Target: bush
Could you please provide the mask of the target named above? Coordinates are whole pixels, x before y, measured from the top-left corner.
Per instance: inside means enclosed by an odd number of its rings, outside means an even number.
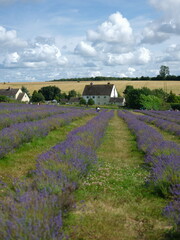
[[[171,108],[174,110],[180,110],[180,103],[171,103]]]
[[[87,104],[90,105],[94,105],[95,103],[93,99],[91,98],[89,99]]]
[[[9,102],[11,100],[6,96],[4,96],[0,95],[0,102]]]

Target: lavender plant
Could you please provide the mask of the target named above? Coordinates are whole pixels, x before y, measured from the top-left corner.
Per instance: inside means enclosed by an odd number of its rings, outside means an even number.
[[[180,182],[180,165],[179,161],[180,157],[180,149],[179,145],[175,144],[174,142],[168,141],[164,141],[162,135],[154,129],[138,119],[138,116],[126,111],[119,111],[119,116],[125,120],[130,128],[136,136],[139,149],[140,149],[146,153],[145,161],[150,167],[150,172],[149,183],[154,189],[162,194],[166,197],[170,197],[174,192],[170,190],[174,187],[172,186],[177,186]],[[167,207],[166,215],[174,219],[174,220],[178,218],[179,208],[179,204],[180,196],[178,195],[177,199]],[[176,225],[180,222],[175,221]],[[172,210],[172,213],[169,212]]]
[[[180,136],[180,125],[176,123],[169,121],[150,116],[138,116],[138,119],[145,122],[154,124],[155,125],[161,129],[169,132],[177,136]]]
[[[40,155],[37,160],[36,168],[32,173],[32,180],[23,182],[16,180],[13,185],[13,191],[9,191],[6,198],[1,202],[0,223],[1,223],[0,238],[8,240],[13,239],[28,239],[35,240],[40,239],[47,240],[51,239],[56,240],[66,239],[63,233],[63,217],[73,204],[72,192],[77,188],[78,180],[82,175],[86,174],[90,166],[96,162],[96,157],[95,150],[99,145],[109,120],[113,116],[113,112],[102,111],[100,114],[92,119],[84,126],[80,127],[69,133],[65,141],[56,145],[47,152]]]
[[[18,147],[23,143],[29,142],[30,141],[35,137],[41,137],[46,136],[49,132],[50,131],[64,124],[69,122],[78,117],[80,117],[87,114],[95,113],[95,111],[91,110],[86,110],[86,111],[78,109],[76,109],[72,111],[67,113],[59,114],[45,118],[45,119],[37,121],[20,123],[12,125],[10,127],[2,129],[0,132],[0,158],[1,158],[14,149]]]

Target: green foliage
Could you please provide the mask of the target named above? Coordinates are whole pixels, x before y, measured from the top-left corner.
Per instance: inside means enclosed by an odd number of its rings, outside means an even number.
[[[128,108],[137,109],[142,109],[140,108],[147,109],[162,110],[166,110],[170,108],[170,106],[169,102],[179,102],[180,99],[178,95],[177,97],[171,90],[170,94],[166,93],[162,88],[152,90],[148,89],[150,88],[144,87],[140,89],[135,89],[133,86],[129,85],[128,85],[124,91],[123,93],[124,93],[126,101],[126,105]]]
[[[82,105],[86,105],[86,100],[84,98],[80,98],[79,104]]]
[[[37,92],[40,93],[44,96],[45,100],[53,100],[57,98],[60,98],[60,95],[61,91],[58,87],[54,86],[45,86],[47,87],[43,87]]]
[[[173,110],[179,110],[180,112],[180,103],[172,103],[171,106]]]
[[[162,103],[162,99],[159,98],[153,95],[149,95],[147,96],[143,94],[141,94],[140,97],[140,102],[142,106],[143,109],[152,110],[159,110],[161,107]]]
[[[6,96],[0,95],[0,102],[9,102],[11,100]]]
[[[72,97],[77,97],[78,94],[77,93],[74,89],[72,91],[71,89],[68,93],[68,94],[67,98],[70,99]]]
[[[178,96],[177,98],[176,94],[174,94],[171,90],[170,93],[168,97],[167,98],[167,102],[172,103],[177,103],[178,101]]]
[[[93,99],[91,98],[90,98],[87,103],[89,105],[94,105],[95,103]]]
[[[21,89],[22,91],[22,92],[26,93],[28,96],[29,98],[30,96],[29,90],[25,87],[23,85]]]
[[[34,102],[44,102],[45,99],[41,92],[38,92],[35,90],[32,95],[31,101]]]
[[[157,89],[155,89],[151,90],[151,94],[155,96],[164,100],[165,102],[168,96],[168,93],[167,93],[161,88]]]

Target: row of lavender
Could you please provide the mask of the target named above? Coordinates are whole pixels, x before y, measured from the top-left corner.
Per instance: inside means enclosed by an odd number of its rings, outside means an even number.
[[[31,173],[32,177],[31,181],[25,182],[16,181],[13,186],[14,192],[10,191],[8,195],[1,203],[1,208],[0,223],[1,227],[0,234],[0,239],[8,240],[15,239],[28,239],[35,240],[39,239],[48,240],[50,239],[55,240],[65,239],[62,228],[63,226],[63,217],[74,204],[72,192],[78,187],[78,179],[87,173],[88,169],[97,162],[95,150],[99,145],[109,120],[113,116],[113,112],[102,111],[102,112],[91,120],[84,126],[78,128],[69,133],[67,140],[55,146],[47,152],[39,156],[35,170]]]
[[[41,104],[42,105],[32,104],[15,103],[0,103],[0,114],[16,113],[27,112],[31,112],[35,111],[35,112],[39,110],[39,109],[43,110],[44,108],[44,110],[49,109],[58,109],[60,107],[63,109],[63,108],[67,108],[62,106],[53,105]]]
[[[166,120],[170,122],[173,122],[177,124],[180,124],[180,112],[172,111],[159,111],[149,110],[151,111],[145,110],[135,110],[135,112],[139,112],[144,114],[150,116],[161,119]]]
[[[129,127],[133,132],[136,135],[138,147],[141,150],[146,153],[145,161],[150,167],[150,174],[148,184],[155,190],[164,196],[171,199],[171,201],[168,206],[164,210],[165,214],[174,222],[176,227],[178,228],[180,224],[180,165],[179,161],[180,157],[180,147],[173,142],[164,140],[161,134],[154,129],[138,119],[138,116],[126,111],[119,111],[119,117],[123,118],[127,123]]]
[[[78,117],[80,117],[89,114],[95,114],[95,110],[90,110],[74,109],[69,112],[55,115],[46,118],[38,121],[33,121],[21,123],[14,124],[7,128],[2,129],[0,132],[0,158],[4,157],[7,154],[24,143],[30,142],[33,138],[46,136],[50,131],[69,122]]]
[[[137,118],[142,121],[153,124],[163,130],[171,133],[179,137],[180,137],[180,125],[174,122],[162,119],[163,118],[157,118],[157,115],[149,113],[150,116],[146,115],[138,115]],[[140,111],[140,112],[144,113],[144,111]]]

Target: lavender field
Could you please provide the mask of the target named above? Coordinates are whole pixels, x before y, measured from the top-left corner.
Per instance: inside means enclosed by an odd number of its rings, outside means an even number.
[[[139,153],[143,155],[144,160],[143,164],[148,172],[148,178],[141,179],[142,188],[151,193],[157,194],[159,198],[165,199],[167,203],[161,210],[163,218],[167,219],[175,232],[179,233],[180,221],[180,144],[178,144],[180,133],[179,125],[180,121],[180,114],[176,112],[167,112],[143,111],[139,114],[127,111],[102,110],[97,114],[94,109],[82,108],[73,108],[56,106],[12,104],[0,104],[0,178],[2,174],[1,162],[4,164],[9,155],[15,156],[17,150],[24,144],[29,144],[35,139],[45,139],[51,132],[55,132],[73,125],[74,122],[89,116],[92,118],[85,122],[80,126],[74,127],[66,136],[65,140],[57,142],[55,145],[43,152],[41,150],[36,158],[33,169],[30,169],[26,175],[22,175],[20,178],[12,179],[10,184],[2,179],[0,179],[1,194],[0,197],[1,206],[0,211],[0,239],[8,240],[23,239],[34,240],[41,239],[45,240],[74,239],[80,239],[73,237],[69,238],[68,232],[64,230],[64,220],[76,205],[74,194],[81,186],[83,181],[87,178],[92,169],[99,164],[99,160],[97,152],[104,139],[110,122],[119,119],[123,119],[131,134],[135,136]],[[165,131],[172,135],[176,138],[176,142],[171,141],[167,141],[158,129]],[[111,145],[111,160],[114,157],[113,144]],[[118,198],[121,199],[121,191],[119,191]],[[106,177],[108,181],[109,176],[107,173]],[[156,129],[151,125],[156,125]],[[124,137],[119,135],[119,139]]]

